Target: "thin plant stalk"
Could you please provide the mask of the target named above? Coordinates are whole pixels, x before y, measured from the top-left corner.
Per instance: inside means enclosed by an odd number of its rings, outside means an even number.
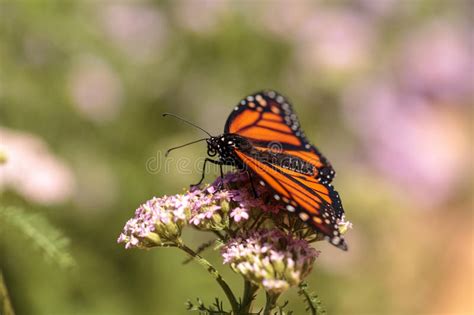
[[[231,306],[232,310],[234,314],[238,314],[239,305],[235,296],[229,286],[224,280],[220,274],[214,266],[207,260],[195,252],[190,248],[183,244],[178,244],[177,247],[182,250],[190,256],[199,264],[205,268],[213,277],[221,287],[225,294]]]
[[[245,279],[244,280],[244,290],[242,302],[240,312],[242,314],[249,314],[250,311],[255,297],[255,295],[258,290],[258,286],[257,286],[253,284],[249,281]]]
[[[274,294],[267,292],[266,293],[266,304],[263,313],[263,315],[270,315],[270,312],[276,307],[276,303],[280,295],[278,294]]]
[[[7,288],[4,280],[2,271],[0,269],[0,314],[9,315],[15,315],[9,296]]]

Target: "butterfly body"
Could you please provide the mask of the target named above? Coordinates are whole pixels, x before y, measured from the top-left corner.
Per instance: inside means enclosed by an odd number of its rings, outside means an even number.
[[[306,175],[317,177],[318,171],[312,164],[294,155],[279,152],[276,150],[269,150],[263,151],[256,149],[256,146],[250,140],[235,134],[225,134],[208,139],[208,155],[212,157],[218,155],[222,165],[230,165],[235,166],[242,170],[248,171],[248,170],[235,153],[235,149],[263,162],[278,165],[286,169],[291,170]]]
[[[344,212],[339,195],[334,189],[331,183],[335,175],[333,168],[327,159],[306,139],[296,115],[291,106],[283,96],[274,91],[263,91],[249,96],[243,100],[236,106],[226,122],[224,133],[217,137],[212,137],[207,140],[209,157],[218,156],[219,160],[206,159],[206,161],[222,165],[232,165],[256,175],[260,184],[270,187],[274,192],[275,199],[284,201],[288,211],[297,213],[301,219],[327,238],[334,245],[346,251],[347,247],[339,231],[338,220],[342,219]]]

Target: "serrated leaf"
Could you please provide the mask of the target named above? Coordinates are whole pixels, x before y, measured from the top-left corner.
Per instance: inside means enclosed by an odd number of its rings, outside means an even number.
[[[69,268],[75,265],[75,261],[69,251],[69,239],[59,230],[50,223],[45,216],[38,213],[30,213],[18,207],[6,207],[0,206],[0,225],[5,228],[10,228],[10,231],[14,233],[17,232],[32,244],[34,248],[38,249],[48,261],[50,261],[62,268]],[[3,239],[8,239],[10,236],[4,233]],[[15,237],[15,241],[19,238]]]
[[[320,299],[314,292],[310,292],[308,288],[308,285],[304,282],[303,282],[299,285],[299,289],[298,294],[303,297],[304,300],[307,305],[306,310],[308,312],[312,315],[325,315],[327,314],[325,309],[324,308]]]

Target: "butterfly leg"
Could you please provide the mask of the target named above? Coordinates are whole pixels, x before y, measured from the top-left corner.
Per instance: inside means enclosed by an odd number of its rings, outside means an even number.
[[[224,178],[223,167],[223,163],[221,163],[219,164],[220,168],[220,173],[221,179],[218,189],[220,190],[224,188]]]
[[[222,181],[224,177],[223,168],[223,163],[219,163],[220,169],[220,174]]]
[[[206,171],[206,164],[209,162],[220,166],[221,177],[222,175],[223,177],[223,171],[222,167],[223,163],[222,162],[217,160],[213,160],[209,158],[206,158],[204,162],[203,168],[202,171],[202,175],[200,181],[196,184],[190,186],[197,186],[201,185],[204,180]]]
[[[258,198],[258,195],[253,183],[253,179],[252,175],[250,171],[247,171],[247,172],[251,186],[254,197],[254,198]]]

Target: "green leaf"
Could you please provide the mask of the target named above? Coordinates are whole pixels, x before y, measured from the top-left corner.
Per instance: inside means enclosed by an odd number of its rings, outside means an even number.
[[[8,228],[11,233],[19,232],[31,245],[42,253],[46,260],[55,263],[62,268],[69,268],[75,265],[75,261],[69,252],[69,239],[63,235],[63,233],[56,228],[49,222],[45,216],[38,213],[30,213],[20,208],[10,206],[8,207],[0,206],[0,225],[4,228],[4,232]],[[2,239],[8,239],[10,235],[5,232]],[[18,238],[14,236],[15,242]]]
[[[230,315],[231,313],[224,310],[223,306],[223,302],[217,298],[215,298],[214,303],[210,306],[209,307],[205,306],[204,302],[199,298],[196,299],[197,303],[198,304],[195,304],[189,300],[188,300],[186,304],[186,308],[188,311],[195,312],[199,312],[199,314],[208,315]]]
[[[313,292],[309,292],[308,285],[304,282],[302,282],[301,284],[300,282],[298,294],[302,297],[307,305],[306,310],[309,314],[316,315],[326,315],[327,313],[323,306],[321,301],[319,297]]]

